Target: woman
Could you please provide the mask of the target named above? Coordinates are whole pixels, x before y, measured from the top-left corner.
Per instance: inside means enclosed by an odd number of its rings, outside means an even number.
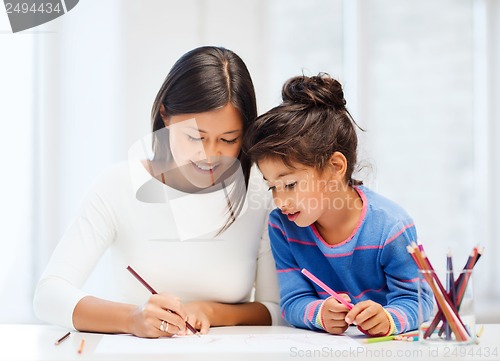
[[[152,156],[145,157],[142,142],[131,149],[129,160],[118,165],[102,176],[90,193],[79,214],[63,236],[37,286],[34,299],[35,314],[42,320],[82,331],[113,333],[128,333],[141,337],[157,337],[191,333],[186,328],[186,321],[205,334],[211,326],[236,325],[266,325],[279,323],[278,291],[274,263],[266,234],[267,215],[273,201],[265,195],[259,175],[252,176],[248,158],[240,151],[244,133],[257,116],[253,84],[244,62],[233,51],[216,47],[199,47],[185,54],[174,64],[157,96],[152,108]],[[114,282],[109,285],[110,300],[85,293],[81,288],[101,257],[108,250]],[[160,293],[152,295],[126,269],[129,265]]]

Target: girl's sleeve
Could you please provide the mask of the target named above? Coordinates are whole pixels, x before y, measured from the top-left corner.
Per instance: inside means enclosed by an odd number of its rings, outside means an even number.
[[[81,288],[105,251],[114,239],[116,227],[115,219],[108,203],[102,195],[106,193],[101,192],[103,183],[99,184],[89,193],[80,210],[78,215],[68,227],[53,253],[45,270],[36,286],[33,303],[35,314],[40,320],[68,328],[74,328],[72,319],[75,306],[81,299],[87,295]]]
[[[320,318],[320,308],[324,300],[318,297],[316,291],[309,281],[304,277],[298,264],[292,252],[280,219],[276,211],[271,213],[268,226],[272,251],[275,259],[280,290],[280,301],[281,315],[287,322],[296,327],[314,330],[323,330]]]
[[[381,254],[381,262],[386,276],[386,280],[389,291],[387,298],[387,304],[384,308],[392,318],[393,324],[393,329],[391,334],[397,334],[418,328],[418,269],[406,247],[417,240],[417,236],[415,227],[412,221],[404,223],[399,223],[393,228],[389,237],[384,243]],[[425,284],[423,290],[422,298],[424,302],[422,305],[422,310],[425,318],[429,318],[433,307],[433,296],[429,287]]]

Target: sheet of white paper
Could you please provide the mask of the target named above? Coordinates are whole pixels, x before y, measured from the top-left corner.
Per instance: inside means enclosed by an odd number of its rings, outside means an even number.
[[[95,353],[112,354],[142,354],[149,353],[153,354],[192,353],[288,353],[293,348],[303,351],[310,350],[319,350],[326,348],[333,350],[355,348],[361,344],[348,336],[335,336],[319,333],[305,333],[303,334],[238,334],[234,335],[224,334],[210,334],[199,337],[190,336],[154,339],[145,339],[127,335],[104,335],[96,349]]]

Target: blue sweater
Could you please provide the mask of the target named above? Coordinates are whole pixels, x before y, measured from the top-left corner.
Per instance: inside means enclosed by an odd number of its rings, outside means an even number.
[[[324,299],[329,298],[328,294],[305,277],[301,272],[301,268],[306,268],[336,292],[349,294],[353,305],[365,299],[380,303],[392,317],[395,327],[394,334],[418,328],[418,269],[406,249],[410,243],[417,240],[415,225],[406,212],[396,204],[363,186],[355,187],[363,201],[363,211],[357,226],[350,237],[341,243],[331,246],[324,241],[314,225],[302,228],[290,221],[277,208],[271,212],[269,223],[269,231],[272,249],[277,268],[280,288],[280,302],[282,317],[294,326],[316,330],[323,330],[322,325],[317,320],[317,314]],[[426,320],[430,315],[434,303],[429,286],[425,289],[423,310]]]

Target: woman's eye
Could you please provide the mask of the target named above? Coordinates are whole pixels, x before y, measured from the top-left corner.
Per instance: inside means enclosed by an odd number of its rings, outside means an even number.
[[[223,143],[231,144],[235,144],[237,141],[239,137],[232,139],[221,139],[221,141],[225,142]]]
[[[285,187],[287,189],[292,189],[296,186],[297,182],[292,182],[294,183],[286,184]]]
[[[202,138],[195,137],[188,135],[187,135],[189,141],[195,142],[200,141],[204,138]]]
[[[268,191],[275,191],[276,189],[276,187],[274,186],[270,186],[268,189]]]

